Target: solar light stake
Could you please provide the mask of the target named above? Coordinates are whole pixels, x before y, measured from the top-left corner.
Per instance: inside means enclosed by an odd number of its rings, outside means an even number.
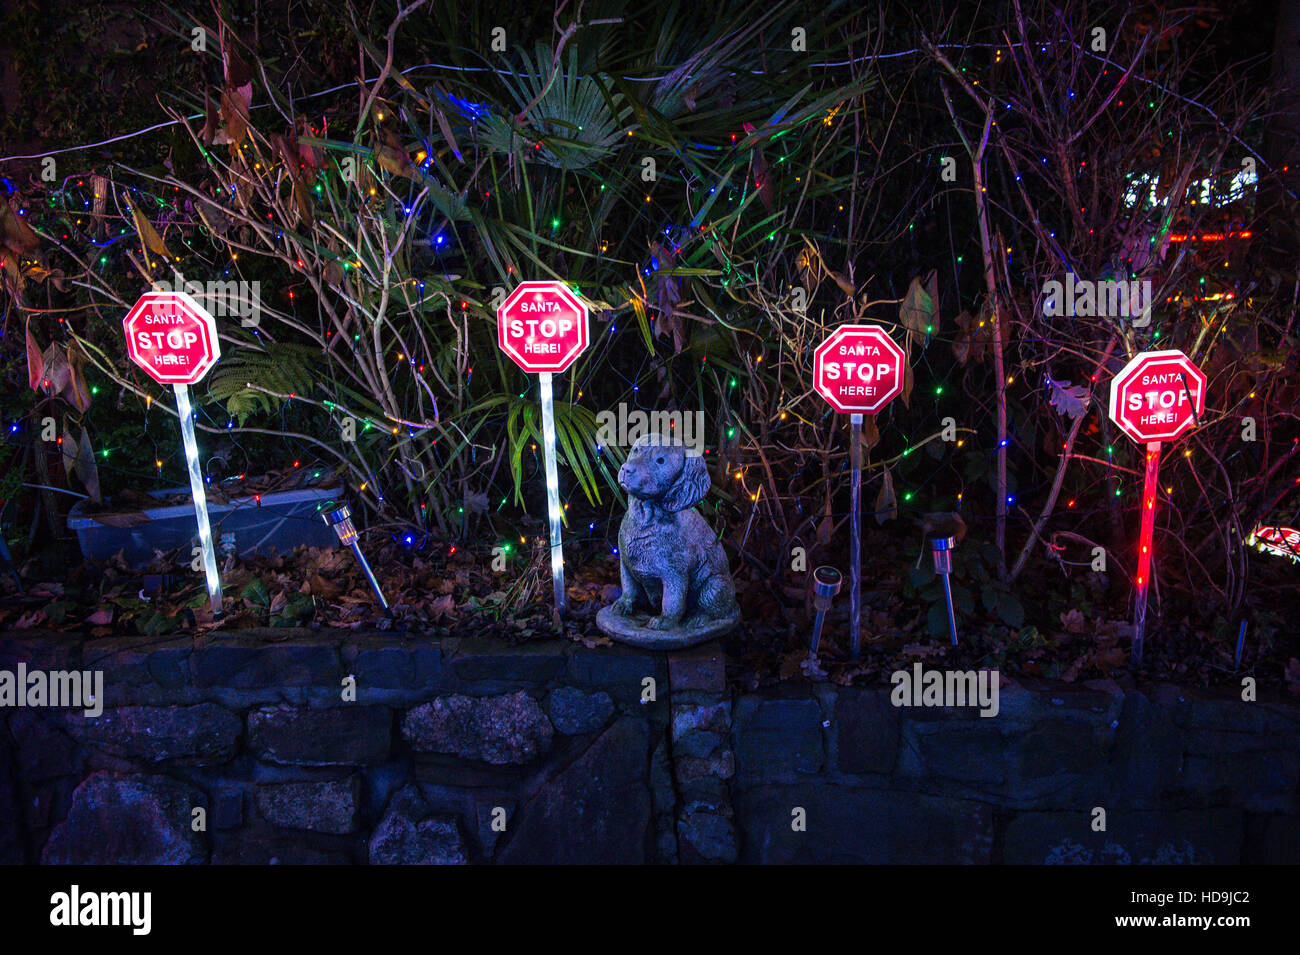
[[[851,534],[850,559],[850,658],[856,660],[860,656],[860,582],[861,564],[860,541],[861,467],[861,430],[863,423],[863,415],[855,412],[851,417],[851,503],[850,528]]]
[[[389,610],[389,605],[380,588],[379,584],[359,546],[359,535],[351,520],[350,509],[345,505],[333,511],[324,512],[322,516],[326,523],[330,525],[337,535],[341,543],[351,548],[385,612]]]
[[[937,537],[930,540],[935,573],[942,578],[952,646],[957,646],[957,635],[953,599],[950,581],[950,577],[952,570],[952,550],[956,543],[955,537]]]
[[[554,606],[562,616],[567,612],[562,543],[562,513],[559,496],[556,455],[556,436],[552,380],[552,373],[542,372],[539,377],[544,439],[544,455],[550,534],[550,544]]]
[[[834,595],[839,592],[842,582],[842,576],[838,570],[829,566],[816,567],[813,573],[814,606],[816,613],[811,641],[811,655],[815,656],[817,652],[825,614],[830,609]]]
[[[554,415],[553,375],[569,368],[590,343],[587,305],[562,281],[524,281],[497,308],[498,346],[525,372],[539,374],[543,438],[555,611],[562,616],[567,612],[561,535],[563,512],[560,504],[556,458],[556,427]]]
[[[220,346],[215,319],[193,298],[183,291],[173,292],[151,291],[143,294],[122,321],[129,357],[157,383],[173,386],[192,493],[203,567],[213,617],[219,617],[222,612],[222,590],[217,568],[206,500],[205,484],[200,466],[188,386],[198,384],[220,357]]]
[[[173,385],[196,517],[202,560],[213,617],[220,617],[223,611],[223,594],[216,564],[214,548],[206,501],[205,486],[200,466],[192,412],[187,385],[178,383]]]

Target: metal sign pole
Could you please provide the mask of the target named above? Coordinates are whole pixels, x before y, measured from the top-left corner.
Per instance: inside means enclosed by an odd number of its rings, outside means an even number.
[[[544,456],[550,531],[551,563],[553,579],[555,609],[562,615],[567,613],[567,603],[565,591],[562,543],[562,510],[560,505],[557,470],[552,373],[540,372],[539,378],[543,425]]]
[[[1135,667],[1142,666],[1148,593],[1152,555],[1152,544],[1161,442],[1149,442],[1146,447],[1146,463],[1143,488],[1141,529],[1139,543],[1138,568],[1136,581],[1137,589],[1134,630],[1132,648],[1132,662]]]
[[[850,657],[855,660],[860,657],[860,619],[861,605],[860,584],[861,562],[860,533],[861,475],[861,431],[864,416],[860,413],[853,413],[851,417],[851,480],[850,521],[851,541],[850,564]]]
[[[193,422],[193,417],[187,385],[174,383],[174,388],[197,523],[203,563],[212,612],[216,617],[222,614],[223,598],[221,584],[217,569],[214,549],[207,508],[205,487],[201,472]]]

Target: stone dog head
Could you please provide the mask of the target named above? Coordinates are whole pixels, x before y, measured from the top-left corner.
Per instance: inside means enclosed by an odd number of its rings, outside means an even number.
[[[655,503],[668,512],[682,511],[692,507],[706,496],[710,486],[710,479],[702,456],[688,451],[678,440],[652,433],[643,436],[636,441],[618,475],[619,484],[633,497]]]

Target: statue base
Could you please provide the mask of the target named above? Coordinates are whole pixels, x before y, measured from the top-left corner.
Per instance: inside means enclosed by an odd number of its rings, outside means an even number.
[[[672,630],[651,629],[648,625],[655,615],[643,612],[636,612],[626,616],[614,614],[611,607],[604,607],[597,612],[596,621],[598,628],[614,640],[630,645],[653,650],[673,650],[688,647],[720,637],[735,628],[740,622],[739,611],[726,618],[704,620],[693,623],[689,618]]]

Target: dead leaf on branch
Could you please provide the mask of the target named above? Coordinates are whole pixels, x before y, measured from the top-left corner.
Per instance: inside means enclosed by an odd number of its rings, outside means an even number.
[[[1051,405],[1060,413],[1073,419],[1081,418],[1086,412],[1090,396],[1089,389],[1082,385],[1074,385],[1068,380],[1057,381],[1047,376],[1046,381],[1049,391]]]
[[[897,517],[897,499],[895,494],[891,471],[886,467],[883,472],[881,488],[876,498],[874,507],[876,522],[881,525]]]
[[[863,414],[862,438],[864,448],[868,452],[880,442],[880,437],[875,414]]]
[[[216,133],[214,142],[218,144],[228,144],[238,147],[246,139],[249,124],[248,104],[241,92],[227,88],[222,90],[221,101],[221,117],[225,124],[225,131]]]
[[[40,246],[39,236],[14,211],[9,201],[0,202],[0,245],[6,246],[15,253],[20,255],[34,253]]]
[[[935,300],[923,284],[920,277],[912,278],[908,291],[899,307],[900,322],[908,331],[910,337],[923,343],[932,330],[936,319]],[[926,279],[932,288],[936,282],[934,269]]]
[[[27,361],[29,380],[29,384],[32,390],[39,390],[44,379],[44,362],[42,352],[30,329],[30,319],[25,327]]]
[[[135,227],[145,251],[170,259],[171,255],[167,247],[148,219],[143,214],[135,203],[131,203],[130,206]]]

